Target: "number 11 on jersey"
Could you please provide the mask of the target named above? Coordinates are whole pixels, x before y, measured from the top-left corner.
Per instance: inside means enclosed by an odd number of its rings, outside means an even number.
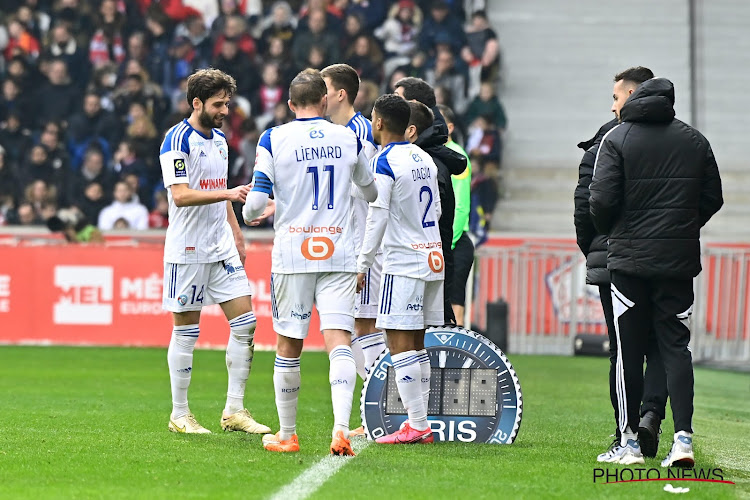
[[[311,173],[313,182],[313,195],[312,210],[318,210],[319,206],[319,181],[318,166],[309,166],[307,169],[307,173]],[[329,210],[334,208],[334,165],[325,165],[322,170],[329,173],[329,197],[327,207]]]

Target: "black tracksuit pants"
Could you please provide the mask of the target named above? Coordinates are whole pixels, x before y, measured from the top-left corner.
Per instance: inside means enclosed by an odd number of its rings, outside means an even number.
[[[640,417],[649,411],[653,411],[663,420],[665,416],[665,411],[668,395],[666,377],[663,362],[661,358],[655,336],[651,335],[648,350],[646,354],[647,364],[645,373],[643,394]],[[615,417],[615,422],[619,422],[618,402],[616,388],[616,368],[618,345],[615,329],[612,303],[611,284],[599,285],[600,297],[606,322],[609,342],[610,363],[609,378],[610,397]],[[619,438],[621,433],[618,424],[615,435]]]
[[[694,300],[692,279],[645,279],[613,271],[611,275],[614,328],[618,343],[618,348],[615,372],[615,384],[619,414],[618,424],[621,431],[628,427],[636,433],[639,425],[639,411],[644,389],[643,361],[649,350],[651,336],[655,338],[664,366],[674,422],[675,433],[682,430],[692,432],[694,384],[692,358],[688,346],[690,334],[688,323]]]

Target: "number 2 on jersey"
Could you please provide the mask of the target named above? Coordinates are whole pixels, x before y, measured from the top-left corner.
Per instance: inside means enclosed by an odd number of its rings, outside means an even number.
[[[311,173],[313,182],[313,197],[312,210],[318,210],[319,206],[319,181],[318,166],[309,166],[307,169],[307,173]],[[327,206],[328,209],[333,209],[334,207],[333,201],[334,197],[334,165],[326,165],[322,168],[324,172],[329,172],[329,198]]]
[[[424,186],[420,189],[419,198],[420,204],[423,200],[423,193],[427,193],[427,202],[422,219],[422,224],[423,228],[433,227],[436,223],[433,221],[425,221],[428,212],[433,200],[433,195],[431,190],[428,186]]]

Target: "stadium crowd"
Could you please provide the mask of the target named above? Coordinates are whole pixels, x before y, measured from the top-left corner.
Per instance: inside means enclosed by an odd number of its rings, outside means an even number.
[[[355,67],[362,81],[354,107],[368,117],[379,94],[393,91],[393,83],[406,76],[421,77],[435,87],[438,102],[456,111],[459,142],[464,144],[473,165],[472,194],[473,231],[483,234],[499,196],[497,177],[502,155],[502,134],[508,122],[496,92],[501,66],[500,46],[480,2],[413,0],[386,1],[344,0],[275,1],[238,0],[5,0],[0,8],[0,78],[0,224],[39,225],[64,207],[75,207],[101,230],[161,228],[168,226],[168,205],[158,161],[159,146],[165,131],[191,113],[185,94],[187,77],[197,68],[216,67],[236,77],[238,88],[223,128],[229,143],[229,188],[251,181],[258,138],[263,129],[288,122],[293,118],[287,106],[288,83],[299,70],[343,62]]]

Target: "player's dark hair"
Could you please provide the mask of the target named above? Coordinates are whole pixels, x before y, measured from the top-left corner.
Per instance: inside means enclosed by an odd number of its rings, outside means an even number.
[[[289,91],[290,100],[294,106],[301,107],[320,104],[320,102],[327,93],[327,88],[320,72],[316,69],[308,68],[297,74],[290,84]]]
[[[378,98],[374,104],[373,109],[383,121],[384,128],[393,133],[403,135],[408,127],[411,113],[410,107],[408,102],[396,94],[387,94]]]
[[[451,123],[455,124],[455,114],[451,108],[443,104],[438,104],[438,109],[443,116],[447,124]]]
[[[333,87],[337,90],[345,90],[347,94],[347,100],[352,106],[359,90],[360,83],[360,79],[356,71],[350,66],[346,64],[334,64],[324,68],[321,72],[322,78],[330,78]]]
[[[434,121],[434,113],[422,103],[410,101],[408,102],[410,109],[410,117],[408,126],[415,125],[418,135],[430,127]]]
[[[654,76],[653,72],[648,68],[640,66],[629,68],[615,75],[614,82],[622,81],[631,82],[638,85],[653,78]]]
[[[397,90],[399,87],[403,88],[403,97],[408,101],[415,100],[431,108],[436,105],[436,99],[433,87],[428,84],[425,80],[414,77],[405,77],[396,82],[395,87]]]
[[[217,95],[222,94],[230,97],[236,93],[237,87],[235,79],[231,76],[217,69],[210,68],[198,70],[189,77],[187,81],[187,90],[186,99],[192,109],[192,102],[195,97],[199,98],[204,104],[210,98]]]

